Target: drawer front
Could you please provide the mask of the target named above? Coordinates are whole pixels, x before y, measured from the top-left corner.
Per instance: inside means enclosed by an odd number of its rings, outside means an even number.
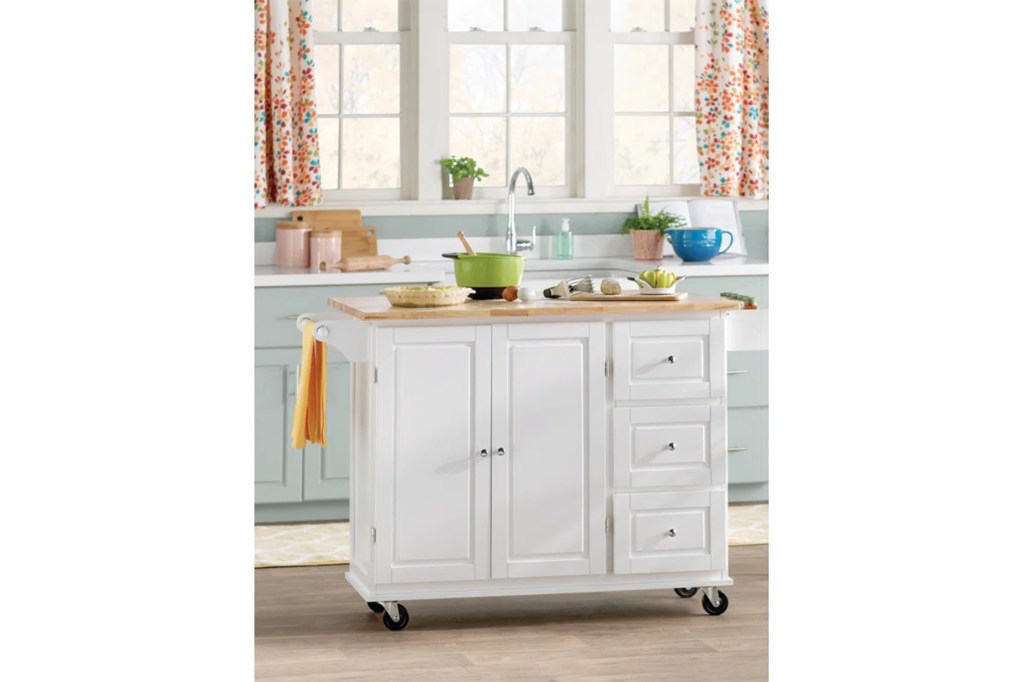
[[[618,322],[613,325],[613,391],[615,400],[680,399],[722,397],[725,390],[725,356],[723,343],[724,325],[722,319],[644,322]]]
[[[325,312],[333,311],[327,301],[332,297],[376,296],[385,285],[369,285],[270,287],[255,288],[255,307],[254,311],[255,329],[255,347],[288,347],[301,346],[301,334],[296,325],[297,316],[302,313]]]
[[[768,407],[745,407],[728,409],[728,479],[730,483],[759,483],[768,481]]]
[[[730,407],[751,407],[768,405],[768,351],[732,351],[727,354],[727,373],[728,402]]]
[[[625,493],[614,495],[614,572],[622,574],[722,570],[726,567],[726,497],[723,491],[712,491],[653,493]]]
[[[702,295],[717,296],[724,292],[729,292],[754,297],[759,307],[767,309],[769,288],[767,275],[759,276],[705,277],[688,277],[681,281],[676,290]]]
[[[613,418],[614,482],[617,489],[672,486],[713,485],[726,483],[726,407],[719,405],[694,405],[690,406],[615,408]]]

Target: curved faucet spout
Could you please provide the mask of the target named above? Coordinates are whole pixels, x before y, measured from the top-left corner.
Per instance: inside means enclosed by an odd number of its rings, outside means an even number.
[[[524,167],[519,167],[512,173],[508,188],[508,223],[506,239],[506,251],[510,254],[515,254],[522,250],[529,250],[533,248],[533,240],[518,240],[516,235],[515,214],[515,188],[517,179],[520,174],[524,174],[527,184],[527,195],[535,195],[532,174]]]
[[[527,195],[535,195],[532,176],[528,170],[524,167],[518,167],[513,173],[511,177],[508,189],[509,193],[513,195],[515,188],[517,179],[520,174],[524,174],[527,182]]]

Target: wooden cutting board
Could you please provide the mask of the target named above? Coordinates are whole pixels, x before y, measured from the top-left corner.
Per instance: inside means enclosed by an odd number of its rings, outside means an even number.
[[[679,301],[684,299],[688,296],[686,292],[680,292],[669,294],[628,294],[608,295],[596,293],[577,292],[562,300],[583,301],[617,302],[620,301],[641,301],[645,302],[664,301]]]
[[[345,209],[341,210],[308,210],[292,211],[291,220],[311,224],[314,230],[318,227],[322,229],[328,228],[335,229],[355,228],[362,227],[361,211],[357,209]]]
[[[378,255],[376,227],[363,226],[360,209],[344,209],[342,210],[317,210],[294,211],[291,218],[292,222],[303,222],[311,225],[313,230],[332,229],[340,229],[342,233],[342,257],[373,256]]]

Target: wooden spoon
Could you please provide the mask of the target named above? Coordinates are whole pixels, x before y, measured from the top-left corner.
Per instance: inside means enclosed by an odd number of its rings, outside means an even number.
[[[457,235],[466,250],[467,255],[472,256],[476,256],[476,253],[468,242],[465,235],[463,231],[459,230]]]

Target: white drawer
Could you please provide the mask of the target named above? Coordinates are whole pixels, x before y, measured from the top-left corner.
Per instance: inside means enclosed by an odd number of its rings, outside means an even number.
[[[620,574],[721,570],[726,568],[726,499],[724,491],[700,491],[694,492],[642,493],[626,493],[614,495],[614,549],[613,564],[614,572]]]
[[[613,439],[614,483],[618,489],[669,486],[715,485],[727,483],[726,408],[722,405],[686,405],[688,406],[615,408],[613,415]]]
[[[621,322],[613,324],[613,394],[615,400],[680,399],[720,397],[725,395],[725,355],[723,342],[724,326],[722,319],[643,322]]]

